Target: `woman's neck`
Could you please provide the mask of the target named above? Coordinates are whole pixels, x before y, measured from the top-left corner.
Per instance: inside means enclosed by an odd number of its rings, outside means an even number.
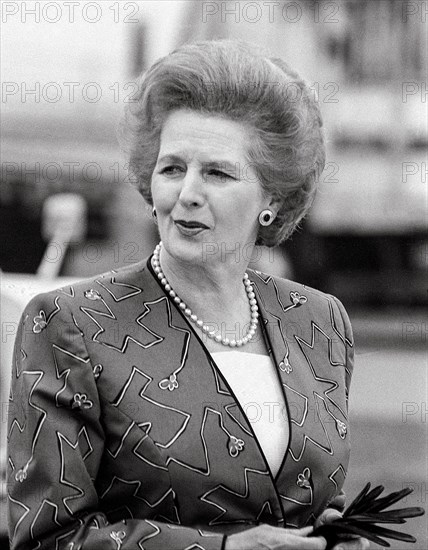
[[[162,247],[160,255],[160,262],[162,270],[169,284],[179,297],[195,315],[219,335],[230,340],[240,340],[247,334],[252,319],[249,298],[243,282],[243,278],[247,264],[238,264],[234,261],[231,266],[223,262],[201,265],[176,261]],[[255,335],[245,347],[246,352],[268,355],[266,344],[258,323]],[[207,337],[201,330],[199,335],[210,353],[217,351],[229,351],[233,349]]]
[[[235,322],[242,322],[241,316],[249,319],[249,309],[248,300],[243,282],[243,278],[248,262],[220,262],[208,261],[203,264],[188,263],[175,259],[162,248],[160,255],[162,270],[172,288],[196,315],[204,319],[203,315],[209,313],[213,321],[226,320],[234,321],[231,317],[235,318]]]

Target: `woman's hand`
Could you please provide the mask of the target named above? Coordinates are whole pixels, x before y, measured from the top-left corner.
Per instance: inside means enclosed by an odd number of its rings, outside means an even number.
[[[335,545],[332,550],[368,550],[370,546],[369,542],[366,538],[360,537],[354,537],[349,540],[344,540]],[[335,509],[331,508],[326,508],[318,518],[315,522],[314,527],[316,528],[322,525],[327,524],[343,516],[341,513]]]
[[[226,540],[225,550],[325,550],[326,546],[326,540],[322,537],[307,537],[313,531],[313,527],[307,527],[300,529],[287,529],[275,527],[267,524],[262,525],[228,536]]]

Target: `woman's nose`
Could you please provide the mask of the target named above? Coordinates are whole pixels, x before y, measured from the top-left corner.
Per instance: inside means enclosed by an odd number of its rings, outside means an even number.
[[[181,189],[179,195],[179,201],[185,206],[198,206],[203,204],[204,200],[204,194],[202,176],[195,171],[188,170],[183,179]]]

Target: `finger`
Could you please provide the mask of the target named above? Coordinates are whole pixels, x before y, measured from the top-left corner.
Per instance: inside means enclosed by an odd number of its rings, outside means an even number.
[[[332,500],[328,506],[329,507],[333,507],[340,510],[340,509],[344,510],[346,505],[346,498],[345,494],[339,494]]]
[[[313,532],[314,528],[313,526],[308,526],[303,528],[297,529],[285,529],[285,530],[288,534],[303,537],[308,537],[309,534]]]
[[[370,543],[367,538],[359,537],[359,538],[352,540],[340,542],[338,545],[334,546],[333,550],[368,550],[370,547]]]
[[[320,516],[316,519],[315,524],[314,523],[315,528],[319,527],[322,525],[329,523],[342,517],[342,515],[338,510],[330,508],[328,508],[322,512]]]
[[[323,537],[303,537],[293,534],[291,535],[287,535],[281,547],[285,550],[325,550],[327,546],[327,540]]]
[[[324,523],[329,523],[342,517],[342,512],[341,514],[338,510],[332,509],[326,509],[325,511],[322,519]]]

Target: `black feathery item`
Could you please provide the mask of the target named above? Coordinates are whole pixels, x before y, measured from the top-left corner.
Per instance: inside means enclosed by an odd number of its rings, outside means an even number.
[[[377,523],[392,524],[405,524],[406,519],[421,516],[426,512],[422,507],[410,507],[398,509],[384,510],[402,499],[411,493],[413,489],[408,487],[378,498],[384,490],[384,486],[378,486],[370,490],[372,484],[368,483],[344,512],[342,517],[316,528],[310,536],[321,536],[327,539],[327,549],[331,549],[341,541],[348,540],[357,536],[364,537],[384,547],[391,547],[386,538],[407,542],[416,542],[416,538],[411,535],[376,525]]]

